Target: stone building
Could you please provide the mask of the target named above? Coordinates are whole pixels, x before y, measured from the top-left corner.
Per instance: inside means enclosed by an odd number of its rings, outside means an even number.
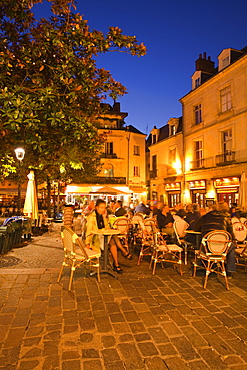
[[[152,157],[158,147],[157,156],[158,170],[155,182],[150,179],[151,199],[157,197],[153,191],[153,184],[157,185],[158,190],[158,198],[166,197],[171,207],[181,199],[184,203],[196,202],[203,206],[213,201],[226,201],[230,205],[238,200],[239,185],[242,172],[247,170],[247,146],[246,142],[247,132],[247,46],[241,50],[228,48],[223,50],[218,57],[218,65],[215,69],[214,63],[205,53],[196,60],[196,70],[192,76],[192,90],[180,99],[183,115],[181,120],[182,132],[177,132],[175,136],[166,134],[166,138],[155,143],[150,140],[152,133],[160,129],[153,129],[149,138],[150,161],[151,177],[152,175]],[[178,198],[170,197],[171,187],[167,186],[167,176],[165,176],[164,168],[171,165],[169,154],[171,146],[176,145],[181,164],[175,160],[176,165],[172,166],[177,173],[172,183],[177,189]],[[166,125],[159,130],[165,130]],[[173,144],[174,139],[179,141]],[[172,194],[176,194],[174,189]]]

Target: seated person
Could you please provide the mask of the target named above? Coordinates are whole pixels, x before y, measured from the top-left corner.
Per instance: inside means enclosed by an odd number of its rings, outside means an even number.
[[[157,208],[154,210],[153,215],[153,216],[157,216],[157,215],[162,213],[162,210],[164,206],[164,202],[159,201],[157,205]]]
[[[169,211],[169,209],[168,205],[164,205],[162,209],[161,213],[158,214],[157,217],[158,226],[161,231],[162,232],[167,234],[168,236],[172,237],[176,236],[174,234],[173,222],[174,224],[174,219],[172,215]]]
[[[200,231],[203,237],[208,233],[215,230],[224,230],[228,231],[231,235],[233,241],[235,238],[230,220],[229,208],[227,203],[223,202],[219,202],[217,205],[213,205],[210,211],[199,219],[196,223],[195,227],[195,231]],[[232,243],[228,251],[226,266],[226,270],[229,277],[232,273],[236,271],[235,256],[235,243]]]
[[[135,209],[134,213],[140,212],[146,215],[149,215],[150,213],[150,209],[146,207],[146,206],[142,201],[140,204],[135,207]]]
[[[93,231],[97,231],[99,229],[108,229],[110,228],[109,224],[105,215],[106,213],[106,204],[104,200],[98,199],[96,203],[95,210],[91,212],[87,218],[86,233],[86,247],[94,250],[98,252],[103,249],[104,243],[104,235],[99,235],[93,234]],[[113,261],[114,271],[120,274],[124,272],[119,265],[118,261],[117,250],[117,246],[121,251],[125,258],[131,259],[134,257],[125,250],[120,241],[118,237],[114,235],[108,237],[108,243],[113,259],[114,263]]]
[[[182,218],[183,219],[186,215],[186,211],[184,209],[184,205],[182,203],[178,203],[180,204],[177,204],[175,208],[177,212],[176,211],[176,215]]]
[[[116,207],[115,216],[117,217],[121,217],[125,215],[126,215],[127,212],[126,211],[123,207],[123,202],[120,200],[119,199],[116,203]]]
[[[200,213],[199,212],[199,205],[195,203],[193,204],[187,205],[186,208],[187,213],[185,218],[184,219],[189,225],[188,230],[192,230],[195,231],[195,226],[197,222],[201,217]],[[190,234],[186,234],[185,237],[185,241],[186,241],[196,246],[196,235]]]
[[[115,201],[113,200],[111,200],[108,205],[107,208],[107,214],[110,215],[114,215],[115,213],[116,208]]]

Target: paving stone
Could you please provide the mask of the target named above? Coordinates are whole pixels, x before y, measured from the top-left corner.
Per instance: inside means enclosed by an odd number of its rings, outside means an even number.
[[[23,358],[32,358],[41,356],[42,351],[41,349],[36,347],[37,348],[32,348],[25,353],[22,357]]]
[[[124,335],[120,335],[119,340],[121,342],[133,341],[133,336],[130,334],[122,334]]]
[[[157,347],[159,350],[162,356],[172,356],[177,355],[177,352],[174,346],[170,343],[165,343],[167,344],[158,345]]]
[[[231,365],[243,364],[244,361],[243,360],[240,356],[236,355],[228,355],[230,356],[225,356],[224,358],[224,362],[228,365],[230,366]]]
[[[193,347],[197,348],[205,346],[207,346],[207,343],[203,337],[192,327],[184,327],[183,329],[183,333],[187,338],[189,340]]]
[[[184,326],[189,325],[188,321],[181,315],[181,313],[176,310],[172,310],[167,312],[171,319],[179,326]]]
[[[28,370],[35,369],[39,364],[39,360],[31,360],[29,361],[24,361],[20,362],[19,369],[20,370]]]
[[[139,314],[140,320],[144,322],[143,323],[147,326],[153,326],[157,325],[157,321],[153,315],[149,312],[142,312],[140,313]]]
[[[124,316],[120,313],[113,313],[109,315],[110,317],[110,319],[112,323],[121,322],[125,322],[125,320]]]
[[[134,343],[120,343],[118,346],[119,349],[123,357],[126,364],[131,366],[134,369],[145,369],[145,365]]]
[[[141,342],[150,340],[151,338],[149,334],[147,333],[142,333],[140,334],[135,334],[134,337],[137,342]]]
[[[154,358],[149,358],[145,359],[145,364],[148,370],[158,370],[156,369],[163,370],[167,370],[167,367],[163,360],[159,357],[152,357]]]
[[[199,349],[198,351],[199,353],[202,357],[205,362],[206,362],[210,369],[215,370],[222,369],[220,370],[228,369],[228,366],[224,363],[223,362],[220,356],[211,348],[205,349]]]
[[[164,363],[165,363],[168,369],[175,370],[188,370],[188,368],[183,360],[179,357],[172,357],[164,359]]]
[[[194,359],[199,357],[197,352],[194,349],[189,341],[184,337],[178,337],[174,338],[171,338],[171,341],[174,346],[175,347],[176,347],[180,355],[187,361]]]
[[[115,361],[117,362],[108,363],[104,364],[104,369],[107,370],[125,370],[126,368],[124,362],[120,361]]]
[[[60,370],[60,360],[58,356],[50,356],[45,358],[42,368],[42,370]]]
[[[210,369],[206,364],[204,361],[200,360],[195,360],[197,361],[189,362],[189,369],[192,370],[210,370]]]
[[[120,360],[119,354],[118,353],[116,349],[115,348],[111,348],[109,349],[105,349],[101,351],[103,358],[105,362],[105,363],[112,362],[116,362]]]
[[[232,348],[228,346],[226,342],[215,333],[211,334],[207,334],[203,336],[204,338],[208,343],[210,347],[211,347],[218,352],[221,356],[225,356],[233,353],[233,352]]]
[[[182,333],[179,329],[174,322],[166,322],[162,324],[162,325],[164,329],[164,330],[169,337],[172,336],[178,336],[182,335]]]
[[[102,336],[101,339],[104,349],[105,348],[113,347],[115,345],[116,341],[114,336]]]
[[[109,319],[108,316],[103,316],[99,318],[96,318],[95,320],[97,328],[98,331],[102,333],[103,332],[108,332],[112,331],[112,327]]]
[[[89,348],[85,349],[82,349],[82,358],[99,358],[99,352],[93,348]]]
[[[72,351],[64,351],[62,354],[62,360],[66,360],[80,358],[80,355],[78,351],[70,350]]]
[[[95,360],[93,361],[84,361],[83,364],[83,370],[103,370],[101,363],[99,360]],[[72,370],[71,368],[70,370]]]
[[[66,361],[62,362],[62,370],[81,370],[81,365],[79,360],[75,360],[73,361]]]
[[[136,322],[140,321],[140,318],[135,311],[128,311],[130,312],[125,312],[125,319],[129,322]]]
[[[129,325],[131,330],[133,333],[137,333],[146,332],[146,330],[143,324],[141,323],[143,322],[133,322],[135,323],[130,323]]]
[[[159,327],[155,327],[153,328],[149,328],[148,331],[150,335],[156,343],[162,343],[169,342],[169,340],[164,331]]]
[[[152,342],[142,342],[137,344],[141,352],[144,357],[149,356],[153,356],[158,354],[158,352],[156,348]]]

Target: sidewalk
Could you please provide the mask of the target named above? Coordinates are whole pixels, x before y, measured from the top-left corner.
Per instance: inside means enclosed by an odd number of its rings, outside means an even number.
[[[79,269],[75,275],[73,292],[67,293],[68,270],[59,285],[56,281],[63,254],[57,233],[35,238],[32,245],[12,252],[11,256],[21,258],[21,262],[9,268],[0,268],[0,349],[0,369],[11,370],[27,370],[31,369],[54,370],[102,370],[135,370],[139,369],[158,370],[196,370],[221,369],[247,370],[247,276],[240,266],[236,277],[230,281],[230,291],[214,276],[210,276],[207,291],[202,288],[203,275],[193,279],[188,268],[182,278],[172,267],[158,268],[154,277],[148,268],[148,259],[143,261],[140,266],[136,266],[137,258],[132,261],[120,260],[125,274],[118,275],[118,279],[102,276],[102,281],[99,285],[94,277],[83,277]],[[47,259],[48,249],[50,254]]]

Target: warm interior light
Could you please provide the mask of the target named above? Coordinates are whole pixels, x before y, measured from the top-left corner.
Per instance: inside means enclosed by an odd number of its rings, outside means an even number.
[[[16,158],[20,161],[22,161],[24,158],[25,154],[25,150],[22,148],[18,148],[16,149],[15,150]]]

